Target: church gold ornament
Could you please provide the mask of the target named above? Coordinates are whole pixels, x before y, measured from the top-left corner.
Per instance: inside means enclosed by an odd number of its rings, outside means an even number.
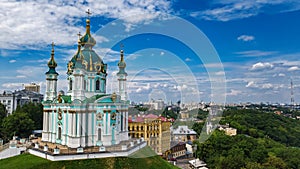
[[[112,121],[113,120],[117,119],[116,118],[116,113],[115,112],[111,114]]]
[[[101,113],[97,114],[97,120],[102,120],[103,117]]]
[[[58,120],[62,120],[62,111],[59,107],[58,112]]]

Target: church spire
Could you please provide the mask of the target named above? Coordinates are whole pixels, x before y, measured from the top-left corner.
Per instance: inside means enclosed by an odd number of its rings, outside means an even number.
[[[96,42],[96,40],[91,36],[90,31],[90,15],[92,14],[88,8],[88,12],[87,10],[86,12],[88,16],[86,20],[86,31],[85,35],[83,35],[80,39],[81,46],[85,48],[90,49],[94,46],[95,46]]]
[[[120,61],[118,62],[119,72],[116,74],[122,74],[127,75],[126,71],[125,73],[126,64],[124,60],[124,52],[121,48],[120,55]]]
[[[88,16],[86,20],[86,33],[89,34],[90,34],[90,16],[92,13],[91,14],[90,10],[89,8],[86,12]]]
[[[126,64],[124,60],[124,51],[121,49],[120,54],[120,61],[118,62],[119,72],[117,73],[119,84],[119,95],[121,96],[121,100],[126,101],[127,101],[127,95],[126,80],[127,74],[125,70],[126,66]],[[124,46],[122,45],[121,45],[121,48]]]
[[[49,60],[47,65],[48,65],[49,69],[48,73],[47,71],[46,74],[58,74],[55,69],[57,66],[57,64],[54,58],[54,47],[55,45],[53,41],[51,45],[52,46],[51,55],[50,60]]]

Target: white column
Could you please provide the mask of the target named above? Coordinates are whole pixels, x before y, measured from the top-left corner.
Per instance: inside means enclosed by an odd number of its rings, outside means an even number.
[[[122,122],[122,125],[123,131],[126,131],[125,127],[126,123],[126,114],[123,110],[122,113],[122,120],[121,118]]]
[[[77,128],[77,136],[81,137],[81,121],[82,117],[81,119],[82,115],[81,117],[82,113],[81,112],[79,113],[78,113],[77,117],[78,115]]]
[[[125,123],[126,121],[125,125],[126,123],[125,127],[125,131],[128,131],[128,112],[125,112],[126,116],[126,117]]]
[[[43,112],[43,132],[46,132],[47,131],[46,126],[46,112]]]
[[[68,118],[68,126],[67,135],[70,136],[71,134],[71,116],[69,112],[69,109],[67,114]]]
[[[71,116],[71,121],[70,119],[71,123],[71,135],[73,138],[74,134],[74,128],[75,130],[74,123],[74,114],[72,111]]]
[[[48,112],[44,112],[44,118],[43,127],[44,131],[48,132],[49,131],[48,126]]]

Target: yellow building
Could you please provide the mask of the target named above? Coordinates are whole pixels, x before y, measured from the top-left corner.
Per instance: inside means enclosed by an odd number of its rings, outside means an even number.
[[[218,129],[221,131],[224,131],[226,135],[233,136],[237,135],[237,129],[229,127],[229,124],[225,124],[227,125],[219,125]]]
[[[166,151],[170,149],[170,138],[171,140],[170,127],[171,123],[168,119],[151,114],[141,117],[129,117],[128,123],[128,127],[129,135],[132,138],[139,138],[143,137],[147,143],[158,155],[161,155]]]

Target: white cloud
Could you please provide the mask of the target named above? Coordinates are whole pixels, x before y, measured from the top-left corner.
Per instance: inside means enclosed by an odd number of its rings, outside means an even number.
[[[249,81],[247,85],[245,87],[249,88],[258,87],[258,85],[253,81]]]
[[[150,83],[145,84],[147,85],[144,84],[144,85],[137,88],[136,91],[137,93],[141,93],[141,92],[150,90],[151,88]]]
[[[241,92],[243,91],[231,89],[229,93],[225,94],[228,96],[237,96],[243,93]]]
[[[186,58],[185,61],[188,62],[193,61],[189,58]]]
[[[255,37],[250,35],[239,35],[241,36],[237,37],[237,40],[246,41],[244,42],[252,41],[256,38]]]
[[[10,60],[9,63],[15,63],[17,61],[15,60]]]
[[[191,16],[196,17],[196,16],[200,16],[203,19],[208,20],[212,20],[227,21],[240,18],[245,18],[256,15],[258,12],[255,6],[247,2],[239,2],[241,3],[230,4],[232,5],[229,4],[219,8],[204,10],[206,11],[196,12],[192,13]]]
[[[278,76],[280,77],[284,77],[286,75],[282,73],[279,73]]]
[[[17,75],[16,78],[26,78],[28,76],[22,75]]]
[[[236,52],[234,53],[242,56],[245,57],[257,57],[266,56],[273,55],[279,53],[276,51],[268,51],[254,50],[251,50],[247,51]]]
[[[295,71],[300,70],[300,68],[297,66],[293,66],[289,68],[288,67],[288,71]]]
[[[25,49],[23,47],[37,49],[42,46],[45,46],[53,41],[60,45],[72,45],[77,39],[76,33],[84,31],[84,24],[80,28],[78,25],[82,18],[86,17],[85,10],[92,6],[92,16],[102,16],[107,18],[120,19],[132,27],[136,24],[140,23],[144,23],[155,18],[159,18],[170,11],[170,2],[162,0],[143,0],[139,1],[131,0],[125,2],[121,2],[117,0],[103,0],[101,1],[91,0],[76,2],[78,1],[60,1],[56,0],[44,2],[42,1],[25,1],[14,0],[10,1],[2,1],[0,8],[0,30],[2,31],[0,35],[0,48],[5,49]],[[106,39],[97,38],[98,43],[99,42]],[[90,21],[93,22],[93,17]],[[7,39],[11,39],[8,42]]]
[[[138,93],[140,93],[142,90],[142,88],[140,87],[135,91]]]
[[[271,69],[275,66],[274,65],[268,62],[262,63],[263,62],[258,62],[258,63],[251,65],[253,66],[249,69],[253,71],[254,71],[266,69]]]
[[[228,0],[214,0],[216,1],[212,1],[212,5],[210,6],[216,6],[216,8],[206,9],[208,10],[192,12],[190,15],[193,17],[200,18],[207,20],[214,20],[223,21],[223,22],[237,19],[246,18],[257,15],[261,13],[268,12],[266,9],[270,9],[270,7],[275,6],[278,8],[277,12],[285,12],[298,10],[300,9],[300,5],[298,0],[293,0],[289,1],[283,0],[268,1],[264,0],[256,1],[248,1]]]
[[[24,84],[25,83],[6,83],[2,84],[2,86],[3,87],[10,90],[22,89]]]
[[[225,72],[223,71],[218,71],[220,72],[217,72],[214,74],[218,76],[225,75]]]
[[[264,89],[268,89],[273,88],[273,85],[270,83],[265,83],[267,84],[262,84],[262,88]]]

